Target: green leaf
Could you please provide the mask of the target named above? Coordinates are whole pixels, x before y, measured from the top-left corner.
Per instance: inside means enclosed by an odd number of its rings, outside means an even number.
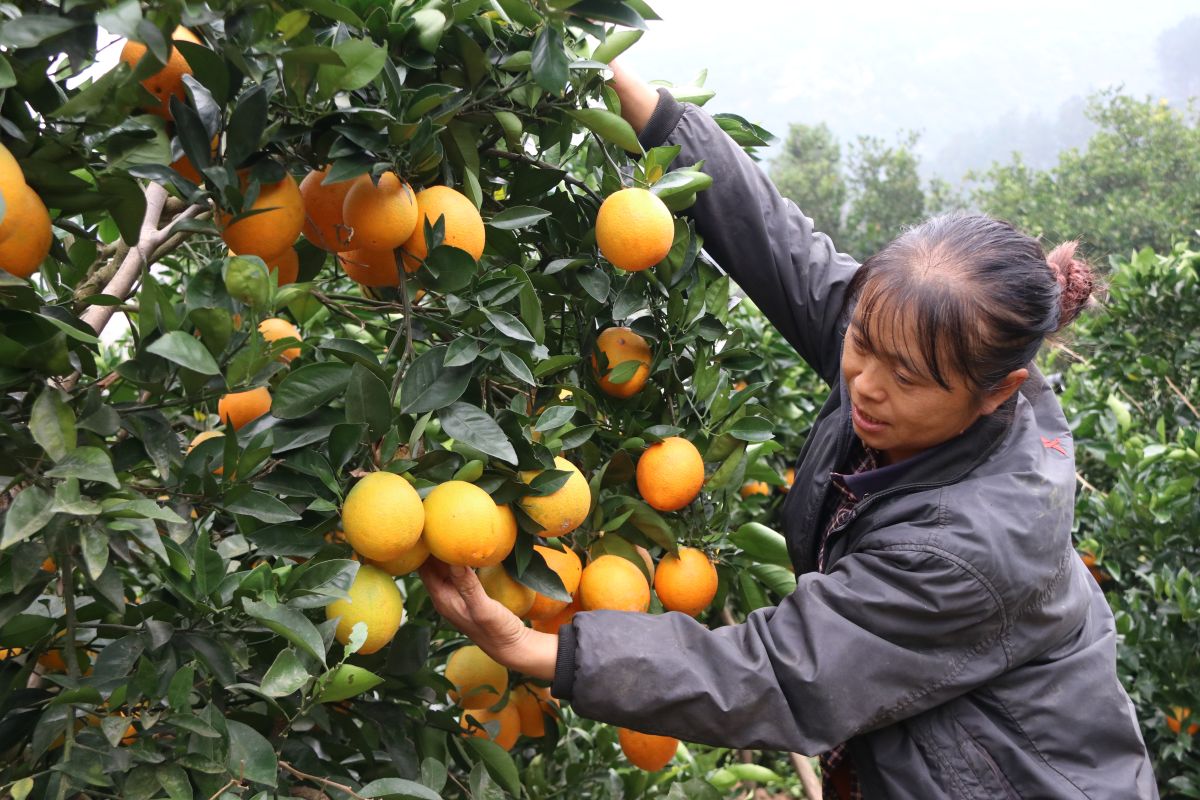
[[[199,340],[182,331],[170,331],[146,347],[147,351],[164,358],[183,367],[205,375],[220,375],[220,369],[213,357]]]
[[[0,549],[5,549],[32,536],[43,528],[54,515],[52,496],[40,487],[30,485],[17,494],[7,512],[5,519],[3,537],[0,541]]]
[[[448,245],[440,245],[432,250],[425,259],[425,266],[433,278],[430,282],[433,288],[442,292],[456,292],[469,286],[478,269],[478,263],[467,251]]]
[[[492,217],[487,224],[503,230],[512,230],[530,226],[551,215],[551,211],[529,206],[516,206],[505,210]]]
[[[515,466],[519,462],[516,453],[507,437],[496,421],[476,406],[463,402],[455,402],[439,412],[443,431],[457,441],[461,441],[487,454],[500,459]]]
[[[603,42],[598,45],[592,55],[593,60],[607,64],[620,55],[639,40],[644,34],[644,30],[626,30],[622,31],[615,31],[608,34]]]
[[[380,378],[361,364],[357,363],[352,367],[345,400],[346,420],[350,423],[366,423],[371,440],[381,438],[391,425],[391,416],[392,410],[388,388]]]
[[[507,312],[483,307],[481,309],[488,320],[497,331],[510,338],[525,342],[534,343],[535,341],[532,335],[520,320]]]
[[[543,432],[555,429],[571,421],[576,411],[575,407],[571,405],[561,405],[548,408],[542,413],[534,427],[535,431]]]
[[[54,461],[60,460],[76,447],[75,413],[66,403],[62,392],[52,387],[47,387],[38,397],[33,406],[29,423],[30,431],[34,439]]]
[[[297,5],[305,7],[329,19],[345,23],[359,29],[364,27],[363,21],[349,8],[335,0],[297,0]]]
[[[285,648],[279,652],[271,666],[264,675],[261,684],[261,688],[264,693],[273,697],[281,697],[294,693],[306,684],[310,676],[303,663],[295,651],[289,648]]]
[[[630,381],[642,366],[644,366],[644,362],[634,359],[622,362],[611,369],[606,378],[610,383],[621,384]]]
[[[357,793],[365,798],[388,797],[397,796],[406,800],[410,798],[414,800],[442,800],[442,796],[435,791],[419,783],[409,780],[398,778],[382,778],[370,782],[359,789]]]
[[[84,19],[74,19],[58,15],[44,15],[26,14],[0,24],[0,43],[16,49],[36,47],[45,41],[84,24]]]
[[[168,795],[171,800],[190,800],[194,797],[191,785],[186,772],[182,767],[174,764],[159,764],[155,769],[155,776],[160,786]]]
[[[756,416],[749,416],[736,420],[726,432],[734,438],[749,442],[761,442],[771,440],[774,436],[775,426],[767,419]]]
[[[113,469],[111,458],[105,450],[95,447],[79,447],[60,460],[56,466],[44,474],[49,477],[74,478],[105,483],[115,488],[120,488],[120,483]]]
[[[400,395],[402,412],[419,414],[444,408],[460,398],[468,385],[473,372],[472,365],[449,367],[444,366],[447,347],[439,346],[428,350],[416,358],[408,369],[402,382]]]
[[[312,622],[300,612],[287,606],[273,605],[247,598],[243,600],[245,612],[271,630],[295,644],[323,664],[325,663],[325,649],[322,637]]]
[[[290,507],[277,498],[265,493],[257,491],[243,489],[228,495],[221,505],[229,512],[249,516],[267,523],[280,523],[301,519],[300,515],[295,514]]]
[[[632,153],[640,154],[642,149],[635,132],[630,124],[618,115],[604,109],[594,108],[586,109],[567,109],[566,113],[604,139],[613,143]]]
[[[797,586],[797,578],[787,567],[776,564],[759,563],[751,565],[750,573],[764,585],[780,596],[786,596],[794,592]]]
[[[478,755],[492,777],[506,790],[514,796],[521,796],[521,789],[519,774],[516,766],[508,752],[494,742],[478,737],[468,737],[465,741],[470,748]]]
[[[226,160],[239,167],[247,158],[258,150],[268,122],[268,111],[269,95],[265,85],[260,84],[241,94],[231,115],[226,134]]]
[[[436,52],[445,30],[447,19],[445,14],[434,8],[424,8],[413,13],[411,17],[412,24],[417,33],[417,41],[421,48],[430,54]]]
[[[730,541],[745,552],[749,556],[757,561],[785,567],[791,566],[791,561],[784,536],[770,528],[757,522],[751,522],[741,525],[730,537]]]
[[[277,783],[278,761],[274,749],[268,740],[249,725],[233,719],[227,719],[226,723],[229,735],[229,747],[227,763],[230,774],[236,778],[274,787]]]
[[[327,405],[332,399],[346,395],[352,368],[348,365],[337,361],[305,365],[292,372],[283,380],[275,391],[272,406],[273,415],[282,419],[296,419],[307,415]]]
[[[535,82],[545,90],[555,95],[561,95],[568,79],[568,71],[569,59],[565,50],[562,35],[554,25],[545,25],[539,32],[533,44],[531,68]]]
[[[515,354],[506,350],[502,350],[500,354],[501,360],[508,372],[516,378],[526,384],[532,386],[536,386],[536,380],[525,361]]]
[[[363,668],[348,664],[341,664],[321,677],[319,681],[320,689],[317,702],[323,703],[338,702],[370,690],[383,682],[382,678]]]
[[[329,97],[339,91],[352,91],[364,87],[373,81],[381,72],[387,59],[387,50],[366,39],[348,39],[334,46],[335,51],[343,62],[343,66],[324,64],[318,68],[318,79],[322,96]]]
[[[646,23],[641,14],[631,7],[632,3],[619,3],[606,0],[581,0],[571,6],[569,12],[586,20],[611,22],[633,28],[646,29]]]

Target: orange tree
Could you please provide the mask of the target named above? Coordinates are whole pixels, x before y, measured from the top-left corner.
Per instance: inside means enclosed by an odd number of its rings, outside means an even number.
[[[726,623],[793,585],[775,533],[748,523],[737,490],[766,463],[778,419],[759,401],[765,382],[736,383],[763,363],[752,326],[734,324],[729,280],[705,260],[682,211],[710,181],[668,147],[644,152],[603,84],[603,65],[634,42],[651,10],[639,0],[450,1],[82,2],[6,5],[0,29],[0,426],[0,795],[23,797],[397,797],[596,796],[712,797],[742,781],[778,782],[776,772],[722,750],[651,745],[574,717],[521,675],[499,677],[478,661],[446,669],[465,642],[437,617],[412,570],[431,551],[485,568],[494,593],[552,628],[577,608],[629,600],[576,591],[593,562],[649,588],[656,561],[689,545],[663,581],[700,576],[710,591],[649,597],[652,612],[676,602],[713,624]],[[763,132],[733,115],[720,122],[745,146],[761,145]],[[601,203],[624,187],[623,202],[599,225]],[[459,530],[444,521],[460,505],[474,516]],[[626,741],[638,763],[667,768],[647,774],[620,755]],[[679,457],[688,464],[686,486],[674,480]],[[639,460],[662,441],[666,459]]]

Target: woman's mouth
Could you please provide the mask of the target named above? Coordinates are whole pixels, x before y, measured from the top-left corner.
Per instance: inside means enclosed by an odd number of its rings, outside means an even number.
[[[877,432],[881,431],[889,424],[865,413],[856,405],[852,405],[852,419],[856,426],[865,431],[870,432]]]

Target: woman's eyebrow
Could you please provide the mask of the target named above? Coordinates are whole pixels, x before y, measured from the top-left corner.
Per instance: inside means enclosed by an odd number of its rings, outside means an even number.
[[[872,354],[893,364],[897,364],[909,372],[920,375],[925,374],[906,355],[881,347],[878,342],[872,341],[869,348]],[[854,322],[849,322],[847,333],[866,345],[867,340],[861,327]]]

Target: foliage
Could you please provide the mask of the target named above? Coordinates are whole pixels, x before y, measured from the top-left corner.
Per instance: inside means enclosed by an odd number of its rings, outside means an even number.
[[[1100,256],[1129,254],[1147,247],[1164,252],[1195,229],[1200,200],[1200,117],[1194,104],[1186,108],[1171,107],[1164,101],[1141,100],[1109,91],[1091,99],[1087,116],[1100,127],[1083,150],[1073,149],[1061,153],[1057,166],[1045,171],[1030,169],[1017,156],[1010,164],[996,164],[982,174],[969,176],[976,182],[971,194],[973,203],[987,213],[1009,220],[1021,229],[1052,243],[1082,237],[1086,250]]]
[[[772,164],[771,177],[783,195],[792,199],[813,219],[818,229],[830,235],[838,249],[863,261],[893,239],[907,226],[921,221],[933,214],[959,206],[962,202],[944,181],[935,178],[923,187],[918,173],[919,161],[916,151],[919,136],[911,131],[892,145],[877,137],[860,136],[848,150],[844,164],[841,157],[841,147],[824,123],[814,126],[792,123],[784,150]]]
[[[1200,346],[1191,327],[1182,323],[1200,316],[1200,254],[1180,245],[1162,256],[1146,249],[1130,259],[1114,259],[1109,295],[1099,313],[1081,318],[1072,347],[1078,357],[1057,350],[1051,365],[1062,367],[1063,401],[1075,438],[1081,484],[1075,516],[1080,551],[1093,555],[1122,639],[1117,660],[1121,679],[1130,692],[1156,765],[1156,775],[1168,796],[1200,797],[1200,764],[1195,737],[1171,732],[1163,721],[1172,706],[1200,709],[1200,551],[1200,419],[1195,398],[1200,397]]]
[[[648,777],[620,760],[609,728],[566,716],[561,745],[524,740],[514,755],[460,733],[456,709],[445,702],[444,659],[462,640],[444,627],[415,576],[401,579],[407,619],[391,646],[367,656],[336,644],[322,608],[344,594],[359,565],[335,534],[339,506],[357,477],[379,468],[405,475],[422,494],[449,478],[469,480],[509,504],[528,491],[516,471],[550,467],[565,452],[590,479],[595,508],[571,542],[578,550],[630,556],[636,543],[661,554],[686,541],[716,554],[724,588],[709,622],[720,625],[723,602],[739,614],[788,589],[789,572],[777,565],[744,585],[733,577],[761,565],[731,539],[750,444],[764,450],[777,423],[761,383],[734,392],[736,375],[765,366],[756,344],[731,319],[730,282],[700,255],[701,240],[681,219],[670,256],[646,273],[619,273],[597,258],[592,230],[599,201],[626,182],[651,187],[674,212],[686,207],[707,179],[684,163],[660,183],[677,150],[642,151],[603,85],[602,62],[629,45],[652,12],[641,0],[543,4],[522,0],[396,3],[304,1],[269,4],[78,3],[10,7],[0,31],[1,128],[29,183],[52,210],[57,242],[33,282],[0,274],[0,511],[0,789],[16,798],[329,796],[484,797],[516,796],[677,797],[714,796],[709,779],[734,754],[702,747],[676,769]],[[331,180],[395,170],[415,186],[452,185],[472,200],[487,223],[487,248],[481,260],[439,243],[445,230],[433,223],[426,262],[394,290],[356,287],[324,252],[300,240],[300,282],[279,286],[254,258],[229,257],[214,219],[250,208],[262,185],[328,165]],[[680,431],[697,443],[713,470],[701,500],[680,513],[658,514],[636,498],[632,464],[646,444]],[[655,356],[647,389],[623,402],[599,393],[588,357],[600,329],[623,322],[650,341]],[[193,70],[168,122],[139,110],[155,103],[139,83],[169,57],[168,33],[182,21],[204,44],[178,46]],[[273,396],[271,414],[189,449],[195,433],[216,428],[217,398],[229,391],[265,386]],[[556,579],[532,553],[531,520],[518,513],[522,533],[506,568],[529,586],[553,591]],[[143,63],[96,70],[98,26],[148,45]],[[278,359],[295,341],[266,342],[256,331],[262,318],[288,315],[303,332],[299,357]],[[730,114],[720,124],[746,145],[761,144],[765,132]],[[171,167],[185,155],[198,171],[198,184]],[[115,314],[129,323],[123,339],[106,326]],[[771,548],[766,534],[745,544]]]

